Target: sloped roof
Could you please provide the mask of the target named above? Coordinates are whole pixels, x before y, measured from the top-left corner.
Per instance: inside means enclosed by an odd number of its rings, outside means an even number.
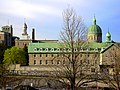
[[[58,42],[43,42],[39,43],[30,43],[28,46],[28,53],[39,53],[42,52],[40,53],[53,52],[60,52],[60,48],[62,48]],[[102,42],[104,43],[91,42],[88,42],[84,43],[81,47],[81,51],[79,52],[102,52],[106,50],[115,43],[108,43]]]
[[[56,42],[43,42],[39,43],[30,43],[28,46],[28,53],[34,53],[32,52],[37,53],[42,52],[46,52],[45,48],[46,49],[49,49],[54,48],[52,49],[57,48],[59,48],[59,44]],[[48,50],[51,51],[53,50]],[[42,50],[41,51],[41,49],[42,49]],[[55,51],[55,50],[54,49],[54,51]]]
[[[85,48],[106,48],[112,45],[114,43],[107,43],[105,42],[101,43],[93,42],[89,42],[87,43],[86,43],[82,46]]]

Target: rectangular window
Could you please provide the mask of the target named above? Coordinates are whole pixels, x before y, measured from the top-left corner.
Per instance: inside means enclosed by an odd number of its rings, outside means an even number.
[[[40,64],[42,64],[42,60],[40,60]]]
[[[91,68],[91,72],[95,72],[95,68]]]
[[[51,64],[53,64],[53,60],[51,60]]]
[[[89,53],[88,56],[89,58]]]
[[[80,60],[80,64],[82,64],[82,60]]]
[[[34,66],[36,64],[36,60],[34,60]]]
[[[53,57],[53,54],[50,56]]]
[[[88,64],[90,64],[90,61],[88,59]]]
[[[36,57],[36,54],[34,54],[34,57]]]
[[[57,64],[60,64],[60,60],[57,60]]]
[[[48,56],[46,53],[46,58]]]
[[[57,57],[59,57],[59,54],[57,54]]]
[[[40,56],[41,57],[42,57],[41,53]]]
[[[48,60],[46,60],[46,64],[48,64]]]
[[[65,64],[65,60],[63,60],[63,64]]]

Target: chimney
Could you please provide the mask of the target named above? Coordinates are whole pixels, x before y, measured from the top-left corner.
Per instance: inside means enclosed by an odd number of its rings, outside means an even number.
[[[33,27],[32,32],[32,40],[34,43],[35,37],[35,29]]]
[[[11,31],[10,32],[13,37],[13,29],[12,25],[10,25],[10,29]]]

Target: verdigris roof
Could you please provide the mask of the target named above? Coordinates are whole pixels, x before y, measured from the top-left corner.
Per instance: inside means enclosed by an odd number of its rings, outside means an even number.
[[[109,31],[108,31],[106,35],[106,37],[111,37],[111,35]]]
[[[100,34],[98,33],[102,34],[102,30],[101,29],[96,23],[96,18],[94,16],[93,23],[88,29],[88,34]]]
[[[113,43],[109,43],[103,42],[104,43],[91,42],[87,42],[89,43],[85,43],[83,46],[83,48],[87,48],[88,49],[92,52],[94,52],[96,50],[98,52],[102,52],[106,50],[111,46],[113,45]]]
[[[50,51],[48,52],[55,51],[55,49],[59,48],[59,44],[56,42],[42,42],[40,43],[30,43],[28,46],[28,53],[34,53],[32,52],[36,53],[43,52],[47,52]],[[53,49],[54,49],[54,50],[53,51]],[[56,51],[57,51],[57,50],[56,49]]]
[[[87,43],[86,43],[82,46],[85,48],[106,48],[112,45],[114,43],[107,43],[105,42],[101,43],[93,42],[89,42]]]
[[[53,52],[57,53],[66,48],[62,47],[61,47],[59,43],[57,42],[44,42],[42,43],[30,43],[28,46],[28,53],[53,53]],[[102,52],[111,46],[113,43],[104,43],[106,42],[102,43],[90,42],[86,42],[88,43],[84,43],[81,47],[80,52]],[[68,49],[68,46],[66,50],[67,50],[67,53],[69,51],[70,53],[70,49]],[[76,46],[75,49],[77,49]]]

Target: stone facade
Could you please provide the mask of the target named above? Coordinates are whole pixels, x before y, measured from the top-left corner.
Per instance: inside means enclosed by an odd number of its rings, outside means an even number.
[[[17,39],[16,41],[15,39],[15,46],[21,48],[25,48],[23,47],[30,45],[28,44],[32,42],[32,40],[21,40]]]
[[[113,66],[117,63],[118,63],[115,59],[116,56],[113,55],[117,52],[120,52],[120,50],[115,47],[120,43],[116,43],[111,40],[111,34],[108,32],[106,35],[106,42],[102,42],[102,32],[101,28],[97,25],[96,26],[96,21],[95,16],[93,20],[93,25],[90,26],[88,30],[88,41],[84,42],[87,43],[81,47],[79,51],[77,48],[74,48],[74,52],[78,54],[79,54],[77,60],[81,65],[85,63],[86,67],[83,67],[85,72],[93,73],[97,71],[96,70],[100,72],[104,70],[105,68],[109,73],[113,74],[114,72],[114,68]],[[70,48],[64,48],[60,46],[58,40],[35,40],[35,28],[32,32],[32,39],[30,39],[28,38],[27,29],[27,25],[25,22],[23,26],[23,31],[22,35],[24,36],[25,34],[26,38],[20,39],[15,39],[15,46],[20,48],[24,48],[26,45],[28,48],[29,62],[29,66],[21,66],[19,65],[12,69],[14,69],[22,71],[38,70],[41,71],[52,71],[52,69],[50,68],[48,68],[52,66],[53,67],[57,65],[61,66],[65,64],[69,64],[69,60],[66,59],[68,58],[63,57],[63,51],[65,52],[66,56],[71,54],[71,52]],[[8,46],[11,46],[12,36],[12,26],[4,26],[6,27],[2,27],[2,31],[0,33],[0,42],[4,43]],[[110,53],[112,52],[113,54]],[[69,57],[71,57],[70,55]]]

